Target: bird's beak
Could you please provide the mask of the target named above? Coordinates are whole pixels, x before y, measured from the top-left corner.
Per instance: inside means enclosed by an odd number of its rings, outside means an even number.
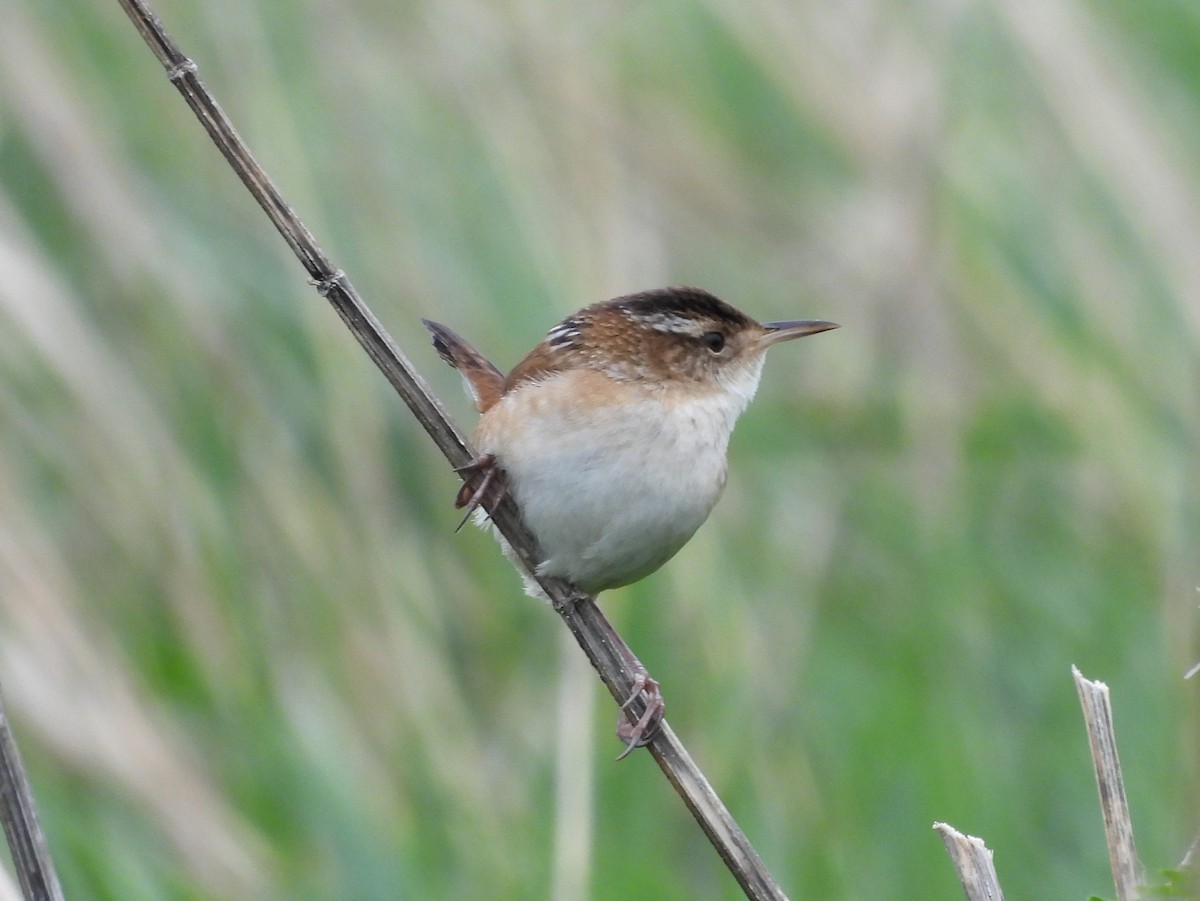
[[[762,328],[766,330],[761,339],[761,344],[764,348],[780,342],[815,334],[838,328],[838,323],[820,320],[800,320],[798,321],[782,321],[761,323]]]

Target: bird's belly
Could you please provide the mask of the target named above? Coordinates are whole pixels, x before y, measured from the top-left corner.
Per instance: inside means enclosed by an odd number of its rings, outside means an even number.
[[[628,403],[587,410],[549,407],[532,416],[526,409],[516,427],[480,431],[480,450],[494,453],[507,474],[509,487],[543,553],[542,574],[564,578],[593,593],[633,582],[656,570],[680,549],[707,517],[725,485],[727,443],[733,419],[721,405],[706,397],[665,407],[659,402]]]

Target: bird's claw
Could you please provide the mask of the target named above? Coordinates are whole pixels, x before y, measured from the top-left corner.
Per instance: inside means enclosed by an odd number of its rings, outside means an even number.
[[[630,695],[620,707],[621,711],[616,729],[617,737],[627,744],[623,752],[615,759],[619,761],[629,755],[634,749],[646,746],[653,740],[660,730],[665,710],[665,703],[660,691],[658,682],[643,670],[635,674],[633,688]],[[631,709],[635,700],[641,695],[645,695],[645,708],[640,717],[635,719]]]
[[[459,508],[465,508],[465,514],[454,531],[458,532],[475,511],[486,501],[492,507],[503,498],[506,490],[503,480],[503,471],[492,454],[483,454],[473,459],[463,466],[456,468],[456,472],[464,476],[464,481],[456,497],[455,506]]]

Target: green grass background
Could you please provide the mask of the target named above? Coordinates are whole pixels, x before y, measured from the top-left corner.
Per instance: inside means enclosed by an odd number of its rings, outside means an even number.
[[[704,0],[650,2],[158,0],[157,10],[296,209],[463,424],[474,418],[454,376],[428,347],[418,316],[450,323],[506,368],[566,313],[596,299],[663,284],[700,284],[760,318],[828,317],[843,329],[773,351],[760,393],[734,434],[729,489],[708,524],[661,573],[601,601],[663,686],[672,723],[793,899],[954,899],[962,895],[931,823],[941,819],[988,841],[1009,898],[1078,898],[1111,892],[1096,795],[1069,667],[1109,682],[1141,858],[1150,870],[1178,863],[1197,829],[1197,690],[1181,676],[1196,658],[1200,501],[1200,9],[1193,0],[945,0],[848,3]],[[209,143],[113,0],[0,0],[0,682],[70,899],[738,898],[738,890],[645,753],[615,765],[614,715],[548,609],[526,598],[488,535],[453,531],[455,479]]]

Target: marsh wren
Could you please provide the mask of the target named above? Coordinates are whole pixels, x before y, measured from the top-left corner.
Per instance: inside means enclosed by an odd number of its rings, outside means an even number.
[[[456,502],[470,513],[508,491],[541,549],[540,575],[561,578],[591,594],[632,583],[652,573],[673,557],[708,517],[726,482],[728,444],[735,421],[756,393],[767,349],[776,343],[837,328],[836,323],[814,320],[759,323],[707,292],[694,288],[663,288],[590,305],[562,321],[506,376],[449,328],[425,320],[439,354],[462,374],[481,417],[473,438],[479,455],[460,471],[466,476]],[[648,739],[646,722],[629,747]],[[486,510],[475,516],[482,525]]]

